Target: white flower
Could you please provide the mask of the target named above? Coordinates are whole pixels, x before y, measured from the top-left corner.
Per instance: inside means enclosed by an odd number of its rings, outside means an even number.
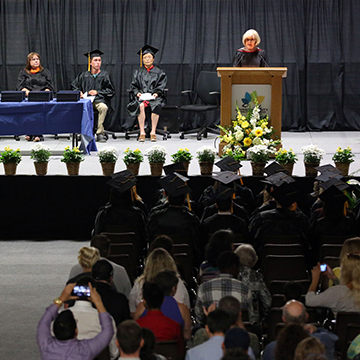
[[[261,138],[257,137],[253,139],[253,142],[254,146],[257,145],[261,145],[263,144],[263,140]]]
[[[244,137],[244,135],[242,131],[240,130],[236,132],[235,135],[235,139],[240,142]]]
[[[265,145],[254,145],[254,146],[248,149],[247,152],[251,154],[270,154],[271,152],[271,150]]]
[[[151,155],[155,153],[161,153],[165,155],[167,154],[166,148],[162,146],[158,145],[155,145],[147,149],[144,153],[147,156]]]
[[[202,155],[206,153],[209,154],[214,155],[214,157],[217,153],[216,150],[212,147],[208,146],[204,146],[196,150],[196,154],[198,155]]]
[[[99,156],[112,155],[118,159],[118,152],[117,148],[109,146],[107,147],[105,147],[98,151],[97,154]]]
[[[37,143],[31,147],[31,150],[35,152],[42,150],[49,151],[50,151],[50,147],[40,143]]]

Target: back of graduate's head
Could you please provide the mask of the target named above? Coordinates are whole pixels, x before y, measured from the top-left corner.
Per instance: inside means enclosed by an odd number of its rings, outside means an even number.
[[[73,339],[75,337],[76,333],[76,322],[72,312],[69,310],[65,310],[60,313],[56,318],[53,325],[53,331],[56,338],[57,339],[62,341],[65,340]]]
[[[143,286],[143,298],[145,302],[145,307],[149,310],[153,310],[160,309],[164,299],[164,294],[160,287],[154,282],[145,282]]]
[[[209,332],[212,334],[220,333],[225,334],[232,324],[231,318],[229,314],[223,310],[217,309],[215,310],[210,312],[207,317],[206,320],[206,326]]]
[[[168,194],[167,193],[168,197],[168,201],[170,205],[175,206],[182,206],[184,204],[185,200],[185,194],[183,194],[176,196],[172,196]]]

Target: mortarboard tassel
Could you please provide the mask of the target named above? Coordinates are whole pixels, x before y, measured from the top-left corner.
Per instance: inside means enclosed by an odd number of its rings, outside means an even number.
[[[91,61],[90,56],[90,51],[88,54],[88,71],[90,71],[90,65]]]
[[[143,64],[142,57],[142,48],[140,51],[140,67],[142,67],[142,62]]]

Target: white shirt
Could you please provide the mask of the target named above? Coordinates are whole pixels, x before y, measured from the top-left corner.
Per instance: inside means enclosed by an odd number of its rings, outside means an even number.
[[[133,313],[135,312],[137,307],[142,300],[143,299],[142,295],[142,291],[143,281],[139,281],[139,277],[138,279],[136,279],[133,287],[130,293],[129,300],[129,304],[130,312]],[[179,280],[176,292],[174,296],[177,302],[185,304],[190,310],[190,301],[188,292],[182,280],[180,278]]]
[[[89,339],[93,338],[102,331],[99,318],[98,311],[92,307],[92,303],[90,301],[82,300],[76,300],[74,306],[68,308],[73,314],[77,324],[77,328],[78,332],[77,338],[78,340]],[[119,355],[119,351],[117,347],[115,342],[116,338],[116,325],[114,320],[112,319],[113,326],[114,330],[114,334],[109,344],[110,358],[115,360]]]

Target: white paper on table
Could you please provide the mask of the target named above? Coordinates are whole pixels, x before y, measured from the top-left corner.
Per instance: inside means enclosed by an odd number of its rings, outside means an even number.
[[[150,93],[144,93],[140,96],[139,100],[142,101],[154,100],[156,98]]]
[[[94,101],[95,97],[95,96],[88,95],[88,92],[86,92],[83,94],[83,98],[86,99],[90,99],[92,103]]]

